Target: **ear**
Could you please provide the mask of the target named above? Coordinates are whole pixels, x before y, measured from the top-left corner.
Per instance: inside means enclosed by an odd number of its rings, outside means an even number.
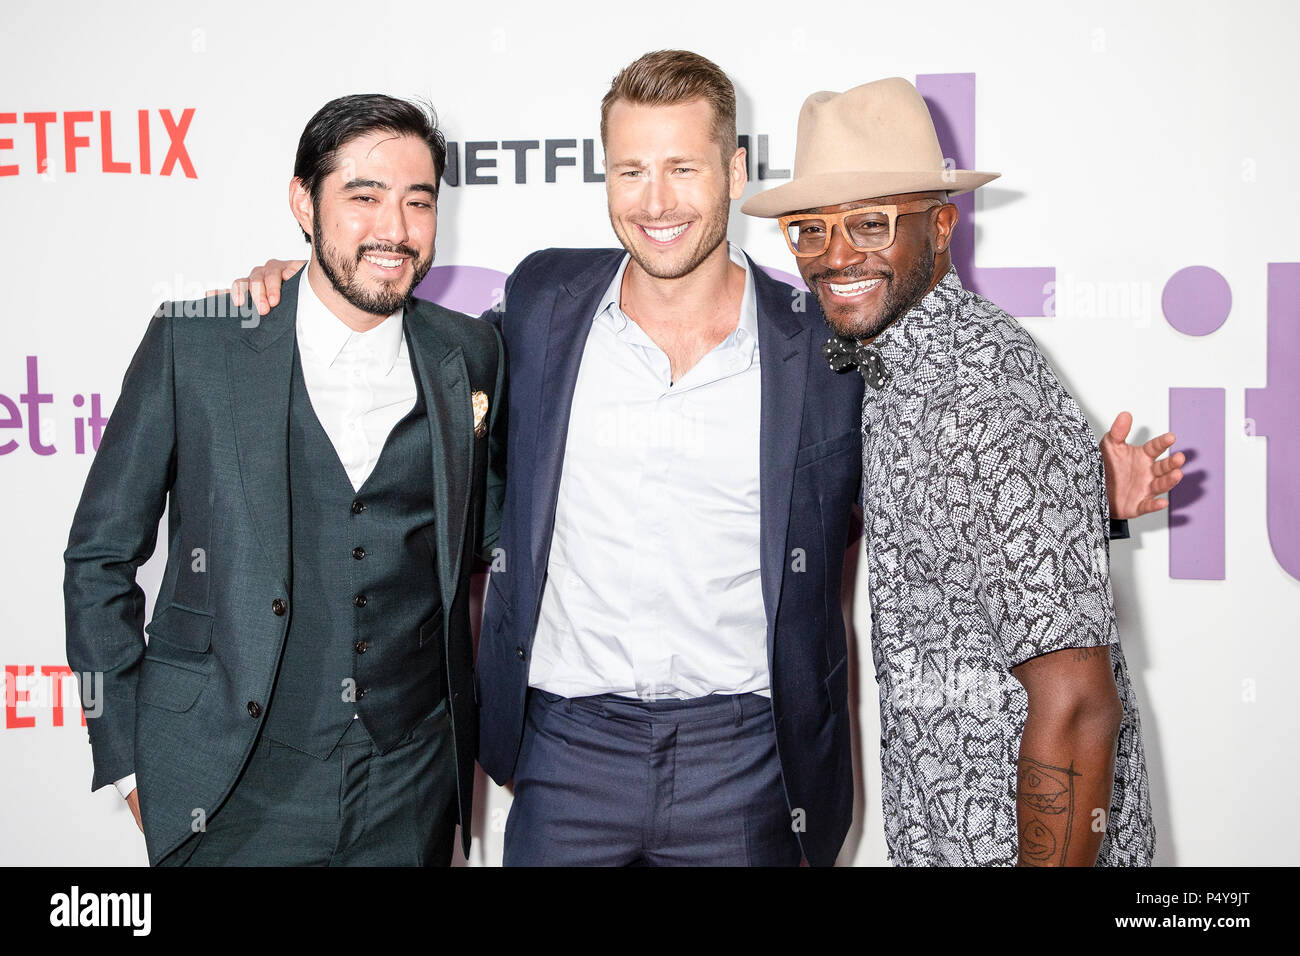
[[[735,201],[742,197],[748,181],[746,160],[747,154],[746,149],[738,147],[732,156],[729,164],[730,198]]]
[[[314,210],[311,194],[300,178],[294,177],[291,182],[289,200],[291,211],[302,229],[309,236],[313,236]]]
[[[942,254],[948,250],[959,216],[958,208],[953,203],[947,203],[938,209],[934,219],[935,248],[936,254]]]

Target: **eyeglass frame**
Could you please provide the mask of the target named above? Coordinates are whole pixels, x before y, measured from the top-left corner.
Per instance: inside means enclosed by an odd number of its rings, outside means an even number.
[[[821,213],[801,212],[778,217],[777,222],[791,252],[798,258],[810,258],[822,255],[829,249],[833,231],[837,226],[850,247],[860,252],[877,252],[892,246],[896,237],[896,224],[899,216],[918,213],[946,205],[945,201],[933,198],[929,198],[896,204],[857,207],[836,213]],[[843,223],[846,217],[872,212],[886,212],[889,218],[889,240],[885,245],[863,248],[854,243]],[[827,224],[826,240],[822,248],[814,252],[802,252],[797,249],[788,229],[790,224],[807,219],[820,219]]]

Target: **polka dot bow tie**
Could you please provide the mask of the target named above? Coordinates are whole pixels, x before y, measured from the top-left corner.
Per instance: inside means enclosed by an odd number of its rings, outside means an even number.
[[[848,338],[836,336],[828,340],[822,348],[833,372],[843,372],[856,366],[868,385],[876,389],[881,389],[888,383],[889,377],[882,358],[877,350]]]

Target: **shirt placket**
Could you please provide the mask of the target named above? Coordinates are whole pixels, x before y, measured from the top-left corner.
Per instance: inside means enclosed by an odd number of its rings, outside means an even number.
[[[663,503],[674,500],[672,489],[672,467],[675,451],[671,437],[671,417],[677,398],[670,383],[671,371],[667,356],[634,326],[624,328],[629,348],[637,349],[646,363],[647,384],[659,394],[630,410],[629,423],[635,430],[639,479],[631,504],[635,509],[635,538],[638,544],[633,553],[627,581],[628,593],[636,596],[633,630],[641,638],[632,644],[634,691],[645,700],[666,696],[675,690],[668,641],[656,609],[672,596],[665,593],[662,570],[672,558],[671,530]]]
[[[345,454],[344,459],[345,468],[357,487],[363,482],[370,453],[370,446],[365,427],[365,417],[373,402],[373,391],[368,372],[369,350],[363,347],[345,347],[339,360],[345,384],[344,433]]]

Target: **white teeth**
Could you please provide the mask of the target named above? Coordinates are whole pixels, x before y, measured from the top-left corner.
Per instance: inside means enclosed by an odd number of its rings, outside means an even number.
[[[364,258],[368,261],[385,268],[396,268],[402,263],[403,259],[385,259],[370,255],[365,255]]]
[[[864,293],[878,284],[883,280],[878,279],[874,279],[845,284],[828,283],[829,287],[834,294],[841,296],[854,296]]]
[[[647,227],[642,227],[648,236],[656,241],[663,242],[667,242],[672,240],[681,235],[687,228],[689,224],[687,223],[679,226],[663,229],[654,229]]]

